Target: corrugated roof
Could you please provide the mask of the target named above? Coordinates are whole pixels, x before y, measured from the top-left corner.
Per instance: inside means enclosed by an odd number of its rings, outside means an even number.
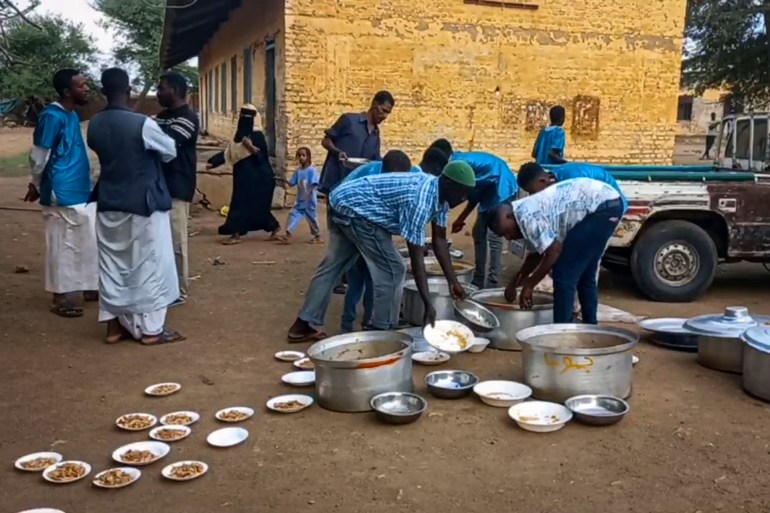
[[[160,64],[164,69],[168,69],[193,57],[197,56],[219,27],[228,17],[231,10],[238,8],[243,0],[166,0],[166,8],[164,26],[160,51]]]

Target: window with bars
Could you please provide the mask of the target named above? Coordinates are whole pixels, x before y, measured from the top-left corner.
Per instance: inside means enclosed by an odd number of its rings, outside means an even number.
[[[689,95],[683,95],[678,97],[677,121],[692,121],[693,101],[693,97]]]

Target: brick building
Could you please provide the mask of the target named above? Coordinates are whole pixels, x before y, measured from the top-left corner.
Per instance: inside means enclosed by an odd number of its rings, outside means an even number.
[[[311,146],[320,161],[322,132],[343,112],[365,110],[375,90],[389,89],[397,99],[395,111],[383,127],[383,148],[402,148],[415,160],[433,138],[448,137],[458,149],[482,149],[500,154],[516,166],[528,158],[538,129],[546,123],[548,107],[559,102],[567,107],[568,158],[599,162],[670,163],[676,131],[685,0],[642,2],[631,0],[429,0],[199,0],[185,9],[190,0],[169,0],[161,51],[163,65],[168,67],[197,55],[201,73],[201,119],[211,135],[231,137],[237,108],[247,100],[261,109],[279,171],[292,166],[296,147]]]

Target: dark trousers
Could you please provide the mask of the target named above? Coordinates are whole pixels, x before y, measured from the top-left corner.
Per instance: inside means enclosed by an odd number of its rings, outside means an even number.
[[[576,291],[581,308],[583,322],[587,324],[597,324],[598,298],[597,270],[608,242],[612,236],[622,216],[622,207],[619,200],[613,200],[604,203],[593,213],[586,217],[569,231],[563,243],[562,252],[553,268],[554,304],[554,323],[573,323],[573,305]]]

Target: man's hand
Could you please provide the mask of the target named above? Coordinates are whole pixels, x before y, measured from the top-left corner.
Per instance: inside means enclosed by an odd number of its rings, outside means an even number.
[[[464,299],[467,295],[464,287],[460,283],[460,282],[456,280],[450,284],[450,293],[454,299]]]
[[[341,151],[338,153],[338,157],[340,161],[345,162],[348,160],[348,157],[346,153]]]
[[[517,280],[512,280],[505,289],[504,294],[505,299],[510,303],[514,302],[517,296],[517,287],[518,283]]]
[[[423,323],[424,327],[431,326],[435,326],[436,318],[436,313],[435,309],[432,304],[428,302],[429,303],[425,303],[425,312],[423,318]]]
[[[40,199],[40,195],[37,189],[33,183],[28,184],[28,189],[27,193],[24,198],[24,202],[34,202]]]
[[[458,233],[464,228],[465,224],[464,219],[459,218],[452,223],[451,232],[453,234]]]
[[[533,304],[533,300],[534,286],[530,284],[529,279],[523,284],[519,299],[519,304],[520,308],[528,310],[532,308]]]

